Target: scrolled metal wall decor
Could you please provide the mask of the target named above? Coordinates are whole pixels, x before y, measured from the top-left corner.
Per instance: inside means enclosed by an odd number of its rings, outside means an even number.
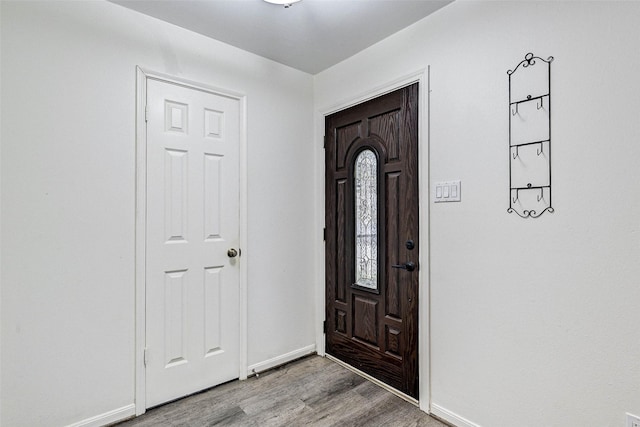
[[[510,192],[508,213],[515,213],[523,218],[537,218],[545,212],[553,212],[551,192],[551,64],[554,58],[550,56],[546,60],[531,53],[527,53],[522,61],[512,70],[507,71],[509,78],[509,164]]]

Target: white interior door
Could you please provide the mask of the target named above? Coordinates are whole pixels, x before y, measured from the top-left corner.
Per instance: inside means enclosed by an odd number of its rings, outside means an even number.
[[[239,259],[227,251],[239,249],[239,167],[240,105],[239,100],[163,81],[147,79],[147,120],[146,304],[146,406],[151,407],[239,377]]]

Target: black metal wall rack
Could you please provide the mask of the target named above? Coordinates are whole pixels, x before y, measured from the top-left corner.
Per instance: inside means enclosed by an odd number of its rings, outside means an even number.
[[[551,177],[551,88],[550,84],[552,56],[545,60],[528,52],[524,59],[512,70],[507,71],[509,78],[509,157],[510,191],[508,212],[517,214],[523,218],[537,218],[545,212],[555,212],[552,206]]]

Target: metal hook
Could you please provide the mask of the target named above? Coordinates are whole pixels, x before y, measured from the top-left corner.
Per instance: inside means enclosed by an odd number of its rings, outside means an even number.
[[[543,148],[543,142],[540,142],[540,148],[539,152],[537,149],[537,155],[539,156],[544,153]]]
[[[540,202],[544,197],[544,189],[542,188],[540,188],[540,196],[537,197],[537,201]]]
[[[543,101],[544,97],[541,97],[540,100],[540,106],[539,106],[536,104],[538,110],[542,109],[543,107]]]
[[[516,191],[516,195],[515,199],[512,199],[513,203],[516,203],[518,201],[519,197],[519,191],[518,189],[514,190]]]
[[[515,146],[515,154],[512,154],[512,156],[514,160],[519,157],[519,155],[518,146]]]
[[[514,115],[518,114],[518,105],[520,104],[516,103],[515,106],[515,110],[512,109],[512,116],[516,116]]]

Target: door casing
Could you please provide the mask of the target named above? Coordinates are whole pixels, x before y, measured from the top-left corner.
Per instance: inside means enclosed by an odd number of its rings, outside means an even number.
[[[240,204],[239,209],[240,249],[247,247],[247,193],[247,128],[246,95],[241,93],[183,79],[137,67],[136,110],[136,205],[135,232],[135,411],[137,416],[146,412],[146,380],[145,363],[146,317],[145,307],[146,295],[146,251],[145,247],[146,237],[146,200],[147,196],[146,169],[146,150],[147,146],[146,117],[147,79],[151,78],[186,87],[236,99],[240,105],[240,141],[239,154]],[[238,377],[242,380],[247,378],[248,365],[247,356],[247,263],[246,258],[239,264],[240,294],[239,318],[240,344],[239,352],[240,356]]]
[[[317,194],[315,210],[318,224],[324,224],[325,204],[325,159],[323,146],[326,116],[417,82],[420,87],[419,93],[418,142],[420,148],[418,160],[419,200],[419,237],[421,244],[419,266],[419,311],[418,316],[419,366],[419,383],[420,393],[419,408],[430,414],[431,400],[430,377],[430,245],[429,199],[430,193],[429,168],[429,96],[430,92],[429,67],[382,84],[372,89],[333,105],[322,108],[317,111],[315,120],[317,140],[316,163]],[[316,268],[318,273],[316,277],[316,347],[319,355],[325,355],[325,335],[323,329],[323,323],[325,319],[325,264],[323,232],[322,228],[317,235]],[[398,394],[395,389],[387,388],[392,392]]]

